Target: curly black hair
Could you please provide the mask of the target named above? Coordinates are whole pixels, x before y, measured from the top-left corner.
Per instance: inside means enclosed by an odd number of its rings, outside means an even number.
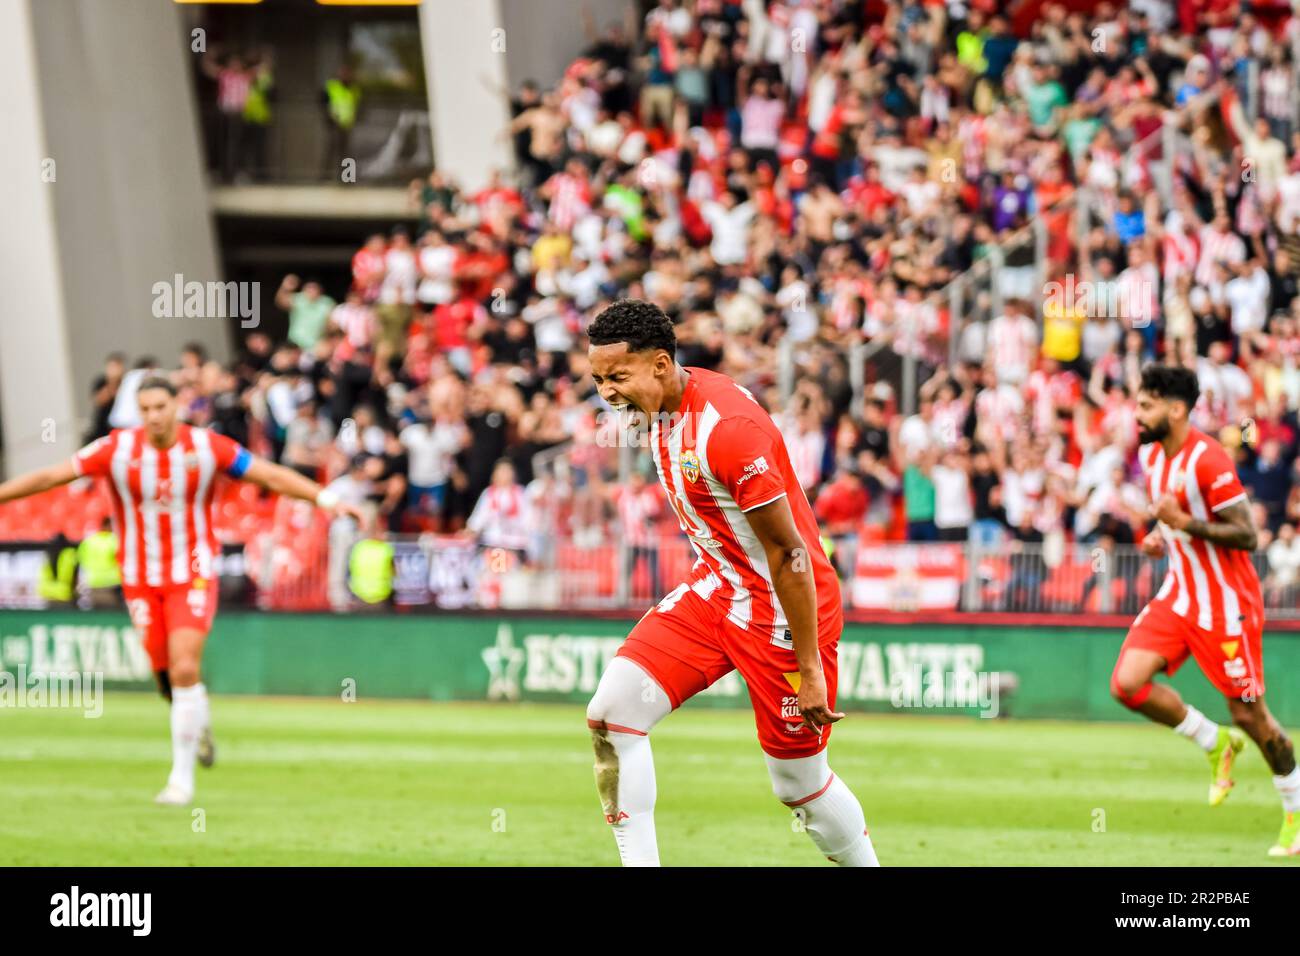
[[[587,335],[591,345],[600,346],[625,342],[631,352],[662,349],[675,357],[676,342],[675,331],[671,320],[659,307],[649,302],[633,299],[624,299],[615,302],[599,314],[588,326]]]
[[[1196,373],[1191,369],[1175,366],[1159,365],[1152,363],[1142,368],[1140,389],[1161,398],[1185,401],[1189,412],[1195,405],[1199,396],[1199,385]]]

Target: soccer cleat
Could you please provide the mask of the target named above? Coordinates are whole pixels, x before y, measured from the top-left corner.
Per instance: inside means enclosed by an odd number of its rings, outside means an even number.
[[[1293,811],[1284,813],[1284,821],[1276,844],[1268,849],[1269,857],[1300,856],[1300,812]]]
[[[216,751],[214,738],[210,727],[205,727],[198,741],[197,760],[200,765],[206,768],[212,767],[215,762]]]
[[[1231,771],[1236,758],[1245,746],[1245,736],[1234,728],[1220,727],[1215,748],[1207,755],[1212,769],[1212,781],[1210,785],[1208,798],[1210,806],[1218,806],[1225,800],[1234,784]]]
[[[174,806],[186,806],[193,802],[193,793],[184,790],[178,786],[169,783],[154,798],[155,804]]]

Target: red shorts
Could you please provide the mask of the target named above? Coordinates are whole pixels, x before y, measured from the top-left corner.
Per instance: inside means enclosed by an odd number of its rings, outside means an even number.
[[[703,600],[683,585],[650,610],[637,624],[617,653],[641,666],[667,693],[674,709],[736,668],[748,686],[761,748],[770,756],[786,759],[816,755],[826,747],[832,728],[827,724],[818,735],[803,725],[798,706],[799,669],[793,647],[775,643],[742,629],[725,618],[726,608]],[[830,709],[834,710],[837,682],[839,621],[818,638]]]
[[[217,607],[218,588],[215,581],[207,581],[206,586],[180,585],[157,587],[123,586],[124,599],[134,627],[141,635],[154,672],[168,669],[168,636],[178,629],[194,629],[205,635],[210,631]]]
[[[1156,652],[1167,661],[1166,674],[1172,676],[1190,655],[1194,657],[1205,676],[1225,697],[1238,698],[1263,695],[1265,690],[1262,654],[1262,611],[1248,606],[1243,608],[1242,634],[1228,636],[1221,625],[1207,631],[1200,628],[1196,622],[1175,614],[1166,603],[1153,601],[1147,605],[1134,621],[1123,644],[1120,654],[1131,647]]]

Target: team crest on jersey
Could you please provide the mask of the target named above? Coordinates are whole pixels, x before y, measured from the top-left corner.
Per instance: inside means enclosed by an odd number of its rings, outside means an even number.
[[[688,481],[693,483],[697,481],[700,476],[701,470],[700,460],[695,452],[691,450],[684,450],[681,455],[680,462],[680,468],[683,475]]]

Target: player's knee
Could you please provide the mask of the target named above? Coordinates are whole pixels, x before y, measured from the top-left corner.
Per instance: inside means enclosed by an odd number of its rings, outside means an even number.
[[[1112,676],[1110,690],[1114,699],[1124,706],[1130,709],[1138,709],[1151,693],[1154,684],[1148,679],[1142,679],[1116,671]]]
[[[169,685],[169,690],[173,688],[191,686],[199,682],[199,661],[181,658],[173,661],[168,667]]]
[[[662,691],[638,666],[622,658],[615,658],[609,665],[588,705],[586,714],[588,726],[593,729],[603,728],[613,732],[645,735],[670,710]]]
[[[831,774],[824,751],[810,757],[783,759],[768,756],[767,761],[773,792],[777,799],[787,805],[801,804],[825,789],[830,782]]]

